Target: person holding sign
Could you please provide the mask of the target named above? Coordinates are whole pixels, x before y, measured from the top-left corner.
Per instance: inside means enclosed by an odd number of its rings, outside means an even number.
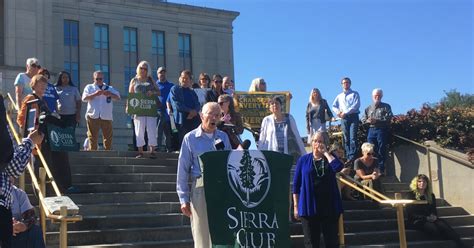
[[[181,210],[183,214],[191,218],[191,225],[195,248],[207,248],[211,246],[206,203],[203,184],[202,171],[199,162],[199,156],[205,152],[219,150],[231,150],[231,146],[227,134],[217,129],[217,124],[222,115],[221,110],[218,104],[214,102],[209,102],[204,105],[200,114],[202,124],[198,127],[185,135],[181,148],[178,160],[177,179],[177,192],[181,205]],[[192,187],[190,188],[188,183],[190,178],[192,179]]]
[[[293,182],[293,192],[294,214],[295,219],[301,219],[304,236],[304,247],[311,248],[319,247],[320,243],[320,234],[323,233],[325,246],[329,248],[338,248],[338,229],[337,225],[339,217],[342,212],[342,203],[336,179],[336,173],[340,171],[343,167],[343,163],[335,156],[327,151],[328,144],[322,131],[316,131],[311,138],[312,146],[312,152],[301,157],[297,162]]]
[[[87,132],[87,136],[89,140],[89,150],[97,150],[98,142],[98,134],[100,129],[102,128],[104,148],[106,150],[111,150],[112,146],[113,130],[112,126],[113,116],[113,104],[112,100],[120,100],[120,93],[112,87],[103,82],[104,76],[102,71],[95,71],[93,75],[94,83],[85,86],[82,96],[82,101],[88,103],[86,112]]]
[[[133,116],[136,138],[136,142],[138,150],[138,154],[136,158],[143,158],[143,147],[145,144],[145,138],[144,140],[145,130],[148,135],[148,142],[149,148],[150,158],[156,158],[155,151],[155,146],[157,146],[157,110],[153,110],[154,116],[143,115],[135,114]],[[151,70],[148,61],[141,61],[138,65],[136,71],[136,76],[131,79],[129,87],[129,93],[135,93],[145,95],[148,97],[156,96],[154,97],[158,100],[159,91],[158,87],[153,82],[149,80],[151,77]],[[129,104],[127,100],[127,109]]]
[[[264,118],[261,125],[258,146],[259,150],[269,150],[288,154],[293,156],[295,161],[301,156],[306,153],[304,147],[304,145],[298,131],[294,118],[290,114],[282,113],[282,101],[280,97],[275,96],[270,102],[270,110],[272,114]]]

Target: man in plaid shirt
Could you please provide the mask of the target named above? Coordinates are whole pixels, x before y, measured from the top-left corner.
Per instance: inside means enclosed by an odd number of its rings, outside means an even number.
[[[18,145],[13,145],[15,143],[7,126],[5,108],[3,102],[3,98],[0,94],[0,138],[1,150],[0,165],[7,165],[5,166],[0,166],[0,243],[2,248],[11,248],[11,240],[13,233],[12,223],[11,202],[12,183],[9,177],[11,176],[15,178],[19,177],[24,171],[31,156],[32,150],[35,144],[41,144],[44,135],[38,131],[34,131],[29,134],[27,138],[23,139],[22,143]],[[13,146],[13,150],[9,147],[7,147],[8,145]]]

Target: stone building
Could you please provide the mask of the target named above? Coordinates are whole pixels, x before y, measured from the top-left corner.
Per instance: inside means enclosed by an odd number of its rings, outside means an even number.
[[[63,70],[69,71],[73,78],[73,82],[80,87],[81,92],[85,85],[92,81],[92,72],[98,69],[105,71],[106,82],[110,83],[121,92],[122,96],[126,96],[130,78],[134,76],[136,67],[139,61],[148,60],[153,68],[153,75],[156,79],[156,67],[166,66],[169,80],[177,82],[180,70],[189,69],[197,76],[200,72],[217,73],[234,77],[233,52],[233,22],[240,13],[234,12],[167,2],[162,0],[0,0],[0,91],[14,93],[13,82],[17,74],[25,70],[25,62],[28,57],[35,57],[39,59],[42,66],[48,68],[54,75]],[[115,104],[114,125],[118,128],[125,127],[126,119],[123,101]]]

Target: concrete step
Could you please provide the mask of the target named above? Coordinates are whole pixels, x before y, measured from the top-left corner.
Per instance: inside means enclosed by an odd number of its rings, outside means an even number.
[[[110,174],[102,174],[72,174],[73,184],[84,183],[108,183],[131,182],[135,183],[140,182],[176,182],[177,176],[176,178],[176,173],[135,173],[117,174],[111,177]]]
[[[448,240],[428,240],[424,241],[415,241],[407,242],[407,246],[411,248],[428,248],[426,247],[433,248],[455,248],[457,247],[454,241]],[[361,245],[347,245],[344,247],[349,248],[399,248],[400,246],[399,242],[394,242],[392,243],[369,244]],[[474,247],[474,237],[465,237],[461,240],[469,247]]]
[[[344,220],[358,220],[362,221],[365,220],[388,219],[396,219],[396,210],[393,208],[385,208],[383,209],[370,210],[356,209],[348,210],[344,211]],[[441,207],[437,208],[438,215],[441,217],[446,216],[469,215],[469,213],[460,207],[454,207],[449,206],[445,207]]]
[[[112,164],[108,165],[92,165],[72,166],[71,170],[73,174],[116,174],[137,173],[176,173],[177,169],[176,167],[160,165],[119,165]]]
[[[179,202],[179,200],[175,189],[171,191],[151,192],[119,192],[97,193],[89,193],[73,194],[69,197],[77,204],[85,205],[88,204],[96,204],[117,203],[121,203],[125,204],[128,203],[165,202]]]
[[[362,232],[345,233],[345,242],[346,246],[352,246],[367,247],[367,245],[380,244],[393,244],[398,242],[399,238],[398,234],[398,230],[390,230]],[[425,244],[429,244],[432,242],[436,243],[439,240],[434,240],[426,234],[419,231],[413,230],[406,230],[406,235],[408,244],[408,248],[412,242],[425,242]],[[472,233],[474,230],[474,226],[461,226],[453,227],[456,231],[462,237],[466,237],[469,239],[474,236]],[[299,235],[292,235],[292,247],[304,247],[303,242],[303,234]],[[430,246],[423,246],[426,247],[432,247]],[[450,240],[448,243],[451,244]]]
[[[69,153],[69,157],[73,159],[87,157],[94,157],[98,158],[100,157],[104,158],[113,157],[135,157],[136,153],[135,151],[124,151],[115,150],[111,151],[87,151],[71,152]],[[158,152],[156,153],[158,158],[172,158],[177,159],[179,154],[172,153],[168,153]]]
[[[71,224],[68,225],[68,231],[94,230],[105,229],[122,229],[145,228],[151,228],[175,226],[190,226],[190,219],[184,215],[176,213],[160,214],[147,214],[128,214],[112,215],[90,216],[83,216],[83,221]],[[59,231],[59,225],[55,224],[49,224],[47,229],[49,232]]]
[[[344,220],[344,229],[345,233],[356,233],[362,230],[367,231],[382,231],[397,230],[398,228],[396,217],[392,219],[381,219],[359,220]],[[447,221],[451,226],[467,226],[474,225],[474,215],[462,215],[460,216],[449,216],[441,217],[442,219]],[[293,235],[302,234],[302,227],[300,222],[298,222],[291,224],[290,229],[290,233]]]
[[[96,244],[92,246],[67,246],[70,248],[98,248],[100,247],[115,248],[127,247],[140,248],[192,248],[193,246],[193,240],[191,239],[185,239],[183,240],[160,241],[139,242],[135,242],[133,243],[129,242],[125,243],[107,244]]]
[[[176,182],[139,182],[135,183],[123,182],[119,182],[117,183],[88,183],[74,184],[74,186],[78,188],[81,193],[93,193],[116,192],[133,192],[140,191],[138,192],[157,191],[169,191],[176,190]],[[32,187],[27,187],[25,192],[32,193]]]
[[[157,241],[183,240],[187,240],[192,238],[190,226],[171,226],[167,227],[138,228],[116,229],[103,229],[79,231],[68,231],[68,243],[78,246],[100,244],[127,243],[134,242]],[[50,245],[55,245],[59,244],[59,232],[48,232],[46,236],[47,244]]]
[[[158,213],[162,214],[167,213],[180,213],[180,206],[179,202],[156,202],[126,203],[120,202],[122,203],[109,203],[86,205],[78,205],[83,216],[96,215],[126,214],[154,214]]]
[[[135,158],[135,156],[131,157],[103,157],[83,156],[85,157],[74,159],[70,159],[70,163],[73,168],[77,166],[92,165],[96,166],[105,165],[153,165],[160,166],[158,165],[165,166],[171,166],[177,167],[177,158],[165,157],[157,157],[156,159],[144,158]]]

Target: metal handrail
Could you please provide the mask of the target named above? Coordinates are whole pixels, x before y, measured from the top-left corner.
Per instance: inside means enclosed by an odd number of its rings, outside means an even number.
[[[428,151],[433,152],[461,164],[468,167],[472,169],[474,169],[474,164],[466,159],[467,158],[460,157],[442,150],[438,148],[430,146],[431,145],[422,144],[410,139],[404,137],[399,135],[393,134],[393,136],[400,139],[410,143],[426,149]]]
[[[40,207],[41,223],[44,241],[46,242],[46,218],[50,218],[53,222],[55,220],[60,221],[60,248],[67,248],[67,223],[73,223],[78,221],[82,221],[82,216],[78,215],[72,216],[67,216],[67,207],[63,205],[60,209],[60,215],[55,214],[50,212],[46,205],[44,200],[45,196],[45,174],[47,174],[55,192],[56,196],[61,196],[61,193],[55,181],[44,157],[38,145],[36,145],[37,152],[42,164],[43,164],[43,168],[40,168],[40,183],[36,177],[31,160],[28,163],[27,168],[31,177],[32,183],[38,194],[39,204]],[[21,144],[21,141],[17,131],[16,130],[13,122],[9,114],[6,114],[7,121],[13,136],[17,144]],[[12,105],[16,111],[19,111],[18,107],[13,100],[9,92],[8,97]]]

